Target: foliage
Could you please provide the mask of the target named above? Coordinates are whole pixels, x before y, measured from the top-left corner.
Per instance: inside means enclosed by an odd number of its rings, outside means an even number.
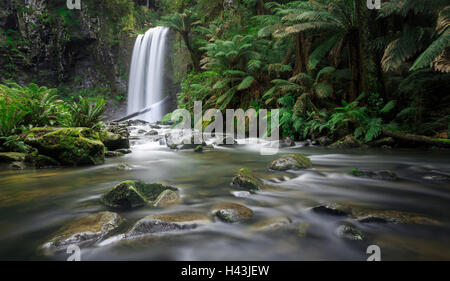
[[[81,127],[98,128],[100,121],[105,109],[105,101],[102,99],[92,102],[88,99],[80,96],[78,102],[68,103],[67,104],[69,110],[70,116],[66,125],[70,127]]]

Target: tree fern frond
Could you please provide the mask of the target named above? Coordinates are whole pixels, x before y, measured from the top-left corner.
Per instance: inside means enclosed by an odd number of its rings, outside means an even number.
[[[412,71],[427,67],[430,67],[432,63],[446,48],[450,46],[450,29],[448,29],[436,40],[419,56],[410,69]]]

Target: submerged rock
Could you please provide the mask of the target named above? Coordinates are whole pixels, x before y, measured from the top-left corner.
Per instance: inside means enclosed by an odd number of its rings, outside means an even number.
[[[200,225],[211,223],[211,219],[207,216],[197,213],[172,213],[168,214],[156,214],[147,216],[140,220],[132,227],[130,231],[125,234],[125,237],[128,238],[150,234],[176,231],[191,230],[196,228]]]
[[[119,170],[132,170],[133,168],[132,166],[127,163],[122,163],[118,165],[117,168]]]
[[[292,221],[287,217],[275,217],[277,218],[272,218],[257,222],[250,227],[251,230],[258,231],[269,231],[278,229],[283,226],[291,223]]]
[[[356,241],[360,240],[364,240],[364,235],[360,230],[353,226],[349,225],[340,225],[336,231],[337,236],[343,239]]]
[[[109,151],[105,152],[105,157],[110,158],[123,156],[124,154],[120,152],[114,151]]]
[[[361,142],[356,139],[353,135],[347,135],[347,136],[337,141],[329,146],[331,148],[335,148],[344,149],[361,147]]]
[[[398,179],[395,173],[392,172],[388,170],[373,171],[361,169],[353,169],[348,173],[351,175],[357,177],[361,177],[374,179],[390,181],[394,181]]]
[[[273,161],[269,164],[269,169],[274,170],[280,171],[293,170],[298,170],[302,169],[311,168],[312,166],[310,159],[305,156],[301,154],[290,154],[285,156],[284,156]]]
[[[234,203],[222,203],[224,204],[220,204],[213,207],[212,213],[221,220],[228,223],[234,223],[246,221],[250,219],[253,215],[254,214],[252,210],[242,205]]]
[[[179,196],[177,192],[167,189],[168,190],[164,190],[156,199],[153,203],[153,206],[156,207],[167,207],[167,206],[176,204],[180,202],[181,202],[181,198]]]
[[[129,149],[118,149],[114,151],[117,152],[124,154],[129,154],[133,152]]]
[[[347,216],[350,214],[336,207],[329,205],[321,205],[313,208],[312,207],[312,211],[316,213],[321,214],[333,216]]]
[[[157,183],[148,184],[138,181],[133,181],[125,181],[119,184],[109,191],[104,194],[101,199],[102,203],[108,207],[115,209],[131,209],[145,206],[150,202],[157,200],[159,195],[163,192],[167,190],[177,191],[177,188],[172,187],[165,185]],[[164,199],[163,201],[167,204],[168,200]]]
[[[119,226],[121,219],[118,214],[110,212],[102,212],[94,214],[81,217],[64,226],[58,231],[50,241],[46,243],[43,247],[47,249],[63,249],[70,245],[90,244],[95,242],[109,234]]]
[[[105,148],[103,144],[100,140],[98,134],[91,129],[87,128],[34,128],[28,132],[23,136],[25,143],[37,149],[40,154],[50,157],[56,160],[63,165],[77,166],[75,165],[96,165],[104,162],[104,152]]]
[[[253,190],[259,190],[262,186],[263,185],[262,181],[255,177],[249,169],[243,168],[238,171],[238,172],[236,176],[232,179],[232,185],[236,187],[248,189]]]

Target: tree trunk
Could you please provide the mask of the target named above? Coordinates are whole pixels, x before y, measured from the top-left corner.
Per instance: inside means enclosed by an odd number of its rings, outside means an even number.
[[[289,46],[289,49],[285,57],[281,63],[283,65],[287,65],[289,62],[291,58],[294,51],[295,43],[294,45],[295,41],[295,37],[294,37],[291,42]]]
[[[360,53],[359,38],[358,29],[351,32],[349,40],[350,62],[350,67],[352,74],[352,78],[349,98],[349,102],[353,102],[361,93],[361,78],[362,74],[360,58]]]
[[[186,33],[182,33],[182,37],[190,54],[193,66],[195,72],[198,73],[201,71],[200,64],[200,60],[198,56],[195,52],[191,46],[189,39],[189,35]]]
[[[446,139],[436,138],[404,133],[396,132],[388,130],[383,130],[383,134],[390,137],[397,139],[414,143],[416,143],[432,145],[440,147],[450,147],[450,139]]]
[[[307,43],[302,33],[297,33],[295,36],[296,49],[295,50],[295,60],[294,75],[296,75],[302,72],[304,72],[309,69],[308,68],[307,64],[308,58],[307,51],[308,53]]]

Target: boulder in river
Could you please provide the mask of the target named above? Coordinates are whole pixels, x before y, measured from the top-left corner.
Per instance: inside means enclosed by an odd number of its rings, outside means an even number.
[[[293,170],[298,170],[302,169],[311,168],[312,166],[310,159],[305,156],[301,154],[289,154],[272,161],[269,165],[269,169],[274,170],[280,171]]]
[[[223,203],[217,205],[213,207],[212,213],[218,218],[223,221],[228,223],[232,223],[243,222],[249,220],[254,214],[252,210],[242,205],[234,203]]]
[[[62,164],[71,166],[84,165],[96,165],[104,162],[104,154],[105,148],[97,133],[91,129],[87,128],[35,128],[23,135],[25,143],[37,149],[40,154],[50,157]]]
[[[152,130],[144,134],[147,136],[153,136],[158,135],[158,132],[156,130]]]
[[[145,206],[150,202],[152,202],[158,199],[158,196],[166,190],[177,191],[177,188],[157,183],[146,184],[140,181],[132,181],[130,180],[122,182],[107,192],[102,196],[101,200],[103,204],[110,208],[117,209],[122,209],[126,210]],[[167,205],[170,200],[166,199],[163,200],[160,198]]]
[[[251,226],[250,229],[254,231],[270,231],[278,229],[283,226],[291,223],[292,222],[288,217],[280,216],[282,217],[277,217],[263,220],[256,223]]]
[[[160,193],[159,195],[156,199],[152,204],[154,207],[165,207],[176,204],[180,202],[181,202],[181,198],[179,197],[178,193],[172,190],[168,189]]]
[[[250,170],[245,168],[241,168],[236,175],[232,180],[232,185],[236,187],[243,188],[251,190],[257,190],[261,188],[263,184],[261,180],[254,176]]]
[[[109,234],[119,226],[121,219],[119,215],[111,212],[101,212],[99,213],[92,214],[78,218],[58,230],[51,240],[43,246],[46,249],[52,249],[56,250],[60,249],[64,249],[70,245],[84,245],[94,243]]]
[[[125,154],[115,151],[106,151],[105,153],[105,157],[110,158],[119,157],[124,155]]]
[[[25,160],[26,156],[26,154],[25,153],[11,152],[0,152],[0,163],[10,164],[14,162],[21,162]]]
[[[176,231],[191,230],[196,228],[200,225],[203,225],[211,223],[211,219],[207,216],[202,214],[196,213],[170,213],[166,214],[156,214],[147,216],[140,220],[126,233],[125,237],[128,238],[150,234]]]
[[[119,149],[125,148],[129,148],[130,147],[129,138],[125,138],[118,134],[113,133],[108,131],[102,131],[100,134],[100,138],[107,149],[111,150],[112,151]]]
[[[343,149],[356,148],[361,147],[361,142],[356,139],[353,135],[348,135],[343,138],[337,141],[329,146],[330,148]]]
[[[390,181],[394,181],[398,179],[395,173],[392,172],[388,170],[373,171],[361,169],[353,169],[349,172],[352,176],[359,177],[369,178],[373,179]]]
[[[339,237],[343,239],[356,241],[360,240],[364,240],[364,235],[360,230],[353,226],[349,225],[340,225],[336,231],[336,232],[338,236]]]

